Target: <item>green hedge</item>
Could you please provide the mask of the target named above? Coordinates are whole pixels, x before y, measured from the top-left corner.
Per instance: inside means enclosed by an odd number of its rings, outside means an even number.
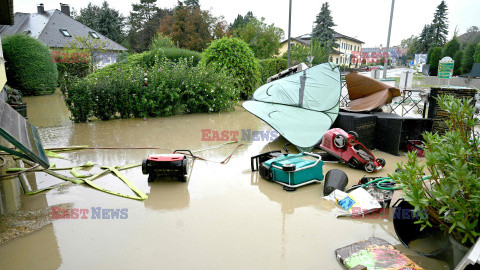
[[[9,85],[14,88],[21,90],[24,95],[32,95],[49,94],[54,92],[57,86],[58,76],[56,65],[52,59],[52,55],[50,49],[38,40],[23,34],[19,34],[2,37],[2,44],[4,56],[6,63],[6,73]]]
[[[201,53],[185,49],[175,48],[163,48],[164,53],[164,57],[165,57],[173,61],[177,61],[184,58],[188,59],[192,58],[192,64],[195,66],[201,61],[202,57]]]
[[[247,99],[257,87],[260,80],[260,76],[258,60],[256,59],[252,50],[243,40],[236,38],[232,38],[224,37],[224,38],[213,41],[209,47],[204,52],[202,61],[208,65],[214,63],[218,64],[217,66],[218,70],[225,70],[239,80],[237,86],[240,91],[240,97],[243,99]]]
[[[110,72],[97,72],[84,79],[72,77],[65,81],[61,88],[65,95],[65,100],[75,122],[85,122],[93,116],[103,120],[119,117],[123,118],[136,117],[147,117],[168,116],[180,113],[216,112],[224,110],[230,110],[238,100],[238,94],[234,86],[236,80],[224,72],[218,72],[216,67],[201,65],[193,66],[192,60],[180,60],[176,62],[164,59],[148,70],[148,85],[144,87],[144,68],[135,65],[115,64],[108,66]]]
[[[261,83],[266,83],[268,78],[282,71],[287,69],[287,62],[289,62],[285,59],[277,58],[272,58],[274,59],[270,59],[260,60],[259,62],[261,78]]]

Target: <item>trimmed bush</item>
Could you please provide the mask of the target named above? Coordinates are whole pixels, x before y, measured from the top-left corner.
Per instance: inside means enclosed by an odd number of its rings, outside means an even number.
[[[442,58],[442,53],[443,55],[442,48],[440,47],[435,47],[432,52],[431,56],[430,67],[429,71],[431,76],[437,76],[438,70],[439,62]]]
[[[262,84],[266,83],[268,78],[286,69],[287,69],[287,62],[289,62],[285,59],[277,58],[272,58],[274,59],[270,59],[260,60],[259,62],[261,78],[261,82]]]
[[[223,69],[233,76],[239,79],[237,86],[240,92],[240,96],[243,100],[249,97],[257,87],[260,80],[259,66],[258,61],[255,57],[253,52],[246,42],[240,39],[224,37],[222,39],[218,39],[212,42],[210,46],[204,51],[202,62],[208,65],[215,63],[219,64],[215,67],[219,70]]]
[[[50,94],[54,92],[57,86],[58,76],[56,65],[52,60],[52,55],[50,49],[38,40],[23,34],[6,36],[2,38],[2,44],[4,56],[6,63],[6,72],[9,86],[21,90],[24,95],[31,95]]]
[[[238,100],[235,85],[236,80],[223,71],[218,72],[216,67],[203,65],[193,66],[192,60],[183,59],[176,62],[167,59],[163,59],[147,71],[148,75],[148,85],[144,87],[144,68],[135,65],[115,64],[109,66],[114,66],[106,70],[102,69],[92,74],[85,79],[69,78],[61,88],[65,95],[67,106],[72,114],[72,119],[76,122],[84,122],[93,116],[103,120],[119,117],[123,118],[136,117],[146,117],[169,116],[180,113],[218,112],[224,110],[231,110]]]
[[[462,68],[462,64],[464,52],[462,51],[457,51],[453,59],[454,59],[454,70],[453,75],[458,76],[456,75],[461,75]]]

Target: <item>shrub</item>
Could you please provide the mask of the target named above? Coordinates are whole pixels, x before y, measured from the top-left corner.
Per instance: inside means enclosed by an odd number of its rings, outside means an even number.
[[[83,53],[68,51],[62,53],[58,51],[58,56],[54,53],[52,54],[57,64],[58,76],[58,81],[60,85],[63,79],[64,80],[66,76],[75,76],[81,78],[86,77],[90,72],[90,67],[91,59],[88,55],[88,53]]]
[[[223,69],[238,79],[237,86],[240,92],[240,97],[244,99],[248,98],[253,92],[258,85],[260,78],[259,67],[258,60],[254,57],[254,53],[246,43],[242,39],[224,37],[224,38],[213,41],[211,44],[204,52],[202,61],[206,64],[209,65],[213,63],[217,63],[216,67],[218,70]]]
[[[457,51],[453,59],[454,59],[454,75],[460,75],[462,70],[462,61],[464,52],[462,51]]]
[[[167,36],[164,36],[163,33],[160,33],[156,35],[152,41],[152,43],[150,46],[150,50],[155,50],[161,48],[170,48],[174,47],[174,44],[171,38]]]
[[[475,52],[474,55],[474,63],[480,63],[480,44],[479,42],[476,46]]]
[[[6,73],[10,87],[16,88],[22,91],[24,95],[36,95],[53,93],[57,87],[58,75],[56,65],[52,60],[51,52],[49,48],[39,41],[26,35],[20,34],[7,36],[2,39],[2,44],[4,56],[6,63]]]
[[[201,61],[202,57],[201,53],[185,49],[175,48],[164,48],[163,51],[166,58],[173,61],[177,61],[181,59],[193,59],[192,64],[195,66]]]
[[[237,99],[238,94],[234,86],[236,80],[222,71],[218,72],[217,67],[203,65],[193,66],[193,60],[182,59],[177,62],[163,59],[151,68],[147,69],[148,79],[148,85],[144,87],[144,68],[138,66],[119,63],[110,65],[114,67],[108,69],[104,68],[84,79],[73,78],[65,81],[61,88],[65,95],[67,106],[72,114],[72,119],[76,122],[84,122],[93,116],[105,120],[116,117],[126,118],[131,117],[147,117],[168,116],[181,113],[215,112],[232,109]]]
[[[436,76],[438,71],[439,62],[442,58],[442,48],[440,47],[435,47],[431,55],[430,68],[430,75],[432,76]]]
[[[478,224],[480,213],[480,140],[478,133],[474,132],[474,128],[479,124],[479,120],[475,117],[475,107],[470,105],[473,100],[466,100],[456,99],[452,96],[443,96],[438,99],[439,106],[447,112],[448,117],[445,121],[449,129],[445,134],[429,133],[424,134],[425,144],[425,164],[420,163],[415,153],[407,154],[408,160],[406,164],[398,164],[400,171],[392,175],[394,180],[404,185],[403,191],[406,200],[414,206],[416,210],[427,210],[428,215],[420,214],[418,223],[422,223],[422,228],[435,226],[439,226],[444,232],[452,235],[454,239],[471,246],[480,236],[480,228]],[[427,170],[432,177],[424,177],[423,172]]]
[[[274,59],[270,59],[260,60],[259,63],[261,79],[261,83],[266,83],[267,79],[272,76],[286,69],[287,69],[287,61],[286,59],[276,58],[272,58]]]

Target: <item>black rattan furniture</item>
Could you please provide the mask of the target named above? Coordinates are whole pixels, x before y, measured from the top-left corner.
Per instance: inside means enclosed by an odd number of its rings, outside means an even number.
[[[344,112],[340,112],[336,120],[332,126],[332,128],[340,128],[348,132],[353,131],[358,134],[358,141],[362,143],[366,147],[370,149],[374,149],[374,141],[376,121],[377,120],[375,116],[370,114],[356,113]]]
[[[433,122],[432,119],[424,118],[414,118],[402,117],[396,114],[379,112],[376,112],[371,114],[376,116],[377,120],[375,130],[375,135],[374,144],[377,149],[393,155],[399,155],[399,150],[403,151],[407,140],[423,140],[422,134],[426,131],[431,131]]]

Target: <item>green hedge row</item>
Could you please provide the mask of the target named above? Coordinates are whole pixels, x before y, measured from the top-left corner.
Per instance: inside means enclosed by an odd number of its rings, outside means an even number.
[[[109,72],[95,73],[84,79],[70,77],[62,84],[61,88],[64,93],[67,106],[72,114],[72,119],[76,122],[85,122],[93,116],[103,120],[116,118],[169,116],[180,113],[218,112],[224,110],[230,110],[238,100],[238,94],[234,86],[237,81],[225,72],[218,72],[214,66],[197,65],[193,67],[193,60],[180,60],[176,62],[164,59],[148,70],[148,85],[144,87],[144,68],[135,65],[119,64],[109,65]]]
[[[37,95],[53,93],[57,86],[58,74],[56,65],[52,59],[52,55],[49,48],[39,41],[29,36],[21,34],[2,37],[2,44],[4,57],[6,61],[6,73],[9,86],[18,89],[25,95]]]
[[[282,71],[287,69],[287,62],[289,62],[285,59],[279,58],[275,58],[271,59],[259,60],[261,78],[261,82],[262,84],[266,83],[268,78]]]

